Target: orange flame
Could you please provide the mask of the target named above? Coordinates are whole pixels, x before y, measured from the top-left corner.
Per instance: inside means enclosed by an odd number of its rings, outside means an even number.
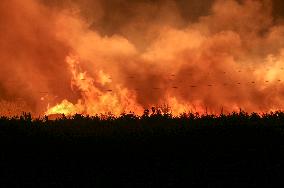
[[[112,114],[117,116],[125,112],[134,112],[140,115],[143,111],[143,108],[136,103],[135,98],[135,93],[130,93],[127,89],[123,89],[118,85],[112,89],[108,89],[104,87],[107,83],[111,83],[108,75],[101,70],[98,72],[97,81],[87,75],[87,72],[80,72],[80,63],[77,57],[73,56],[68,56],[66,59],[73,77],[72,82],[72,87],[75,87],[79,89],[82,97],[75,105],[66,100],[64,100],[59,104],[47,110],[46,115],[54,114],[58,114],[73,115],[77,113],[89,115],[106,114]]]

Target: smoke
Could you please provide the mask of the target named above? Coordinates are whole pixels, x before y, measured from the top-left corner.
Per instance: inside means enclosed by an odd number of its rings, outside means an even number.
[[[205,1],[201,3],[195,0],[185,1],[149,1],[145,0],[133,1],[125,0],[107,1],[45,0],[2,0],[0,4],[0,97],[2,106],[13,106],[14,114],[23,109],[39,114],[65,113],[70,114],[77,113],[94,114],[111,112],[115,114],[132,111],[142,113],[144,108],[155,106],[169,106],[174,114],[191,111],[219,113],[242,109],[250,112],[254,111],[259,112],[283,109],[284,105],[284,49],[284,26],[279,15],[275,16],[277,10],[273,9],[273,2],[269,0],[250,0],[246,1],[228,0]],[[17,107],[13,104],[19,104],[22,108]]]

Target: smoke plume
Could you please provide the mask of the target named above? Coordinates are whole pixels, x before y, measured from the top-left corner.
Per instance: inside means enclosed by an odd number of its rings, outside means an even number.
[[[72,114],[79,113],[92,115],[111,112],[116,115],[127,112],[143,113],[144,109],[154,106],[166,108],[176,115],[183,112],[207,112],[212,113],[229,112],[241,109],[251,112],[264,112],[284,109],[284,25],[279,10],[274,8],[277,1],[265,0],[220,0],[199,2],[195,0],[185,1],[158,0],[154,1],[106,0],[55,0],[51,1],[43,0],[1,0],[0,5],[0,84],[1,114],[12,115],[24,111],[31,111],[35,114],[54,114],[59,113]]]

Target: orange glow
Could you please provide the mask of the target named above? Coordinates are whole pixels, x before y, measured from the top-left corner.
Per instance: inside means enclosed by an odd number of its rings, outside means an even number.
[[[74,115],[76,113],[88,115],[105,114],[110,113],[117,116],[125,112],[126,110],[134,112],[141,115],[144,109],[136,103],[135,98],[135,93],[131,94],[127,89],[123,89],[117,84],[114,89],[104,88],[107,83],[111,83],[108,76],[101,69],[98,73],[97,81],[88,76],[86,72],[79,72],[80,68],[80,63],[76,56],[68,56],[66,59],[67,64],[68,64],[73,76],[72,83],[72,87],[75,87],[79,89],[81,94],[81,97],[75,105],[66,100],[64,100],[59,104],[55,106],[48,109],[45,115],[56,114]]]
[[[266,0],[253,1],[215,0],[209,12],[195,20],[188,20],[182,16],[182,11],[175,1],[167,1],[160,3],[158,9],[148,2],[142,3],[129,3],[127,11],[137,10],[132,17],[126,14],[109,21],[109,25],[105,26],[107,18],[105,5],[102,0],[86,1],[94,6],[94,13],[85,11],[80,3],[62,0],[62,5],[54,5],[42,0],[1,0],[0,5],[0,64],[0,99],[2,107],[0,114],[17,114],[21,111],[29,110],[38,115],[64,114],[71,115],[78,113],[86,115],[107,114],[118,115],[131,112],[141,115],[146,108],[167,106],[174,116],[184,112],[193,112],[218,114],[222,112],[227,113],[241,109],[250,112],[265,112],[284,109],[284,24],[272,16],[272,1]],[[15,109],[15,112],[9,111],[5,106]],[[23,104],[17,101],[16,98],[22,98]]]

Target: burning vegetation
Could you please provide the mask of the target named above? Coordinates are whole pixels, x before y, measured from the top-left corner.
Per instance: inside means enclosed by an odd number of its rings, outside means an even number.
[[[226,113],[242,109],[248,112],[266,112],[284,109],[284,23],[274,15],[273,2],[269,0],[250,0],[246,1],[228,0],[216,0],[212,3],[207,3],[207,8],[199,14],[187,13],[191,6],[190,2],[181,7],[180,1],[130,1],[124,0],[119,3],[99,0],[93,1],[69,1],[61,0],[55,1],[33,0],[2,0],[0,4],[0,60],[1,64],[0,75],[0,84],[1,114],[11,116],[28,110],[38,115],[64,114],[71,115],[78,113],[86,115],[111,114],[118,116],[123,113],[132,112],[141,116],[145,109],[166,107],[174,116],[186,112],[212,113],[213,114]],[[92,7],[91,11],[85,7]]]

